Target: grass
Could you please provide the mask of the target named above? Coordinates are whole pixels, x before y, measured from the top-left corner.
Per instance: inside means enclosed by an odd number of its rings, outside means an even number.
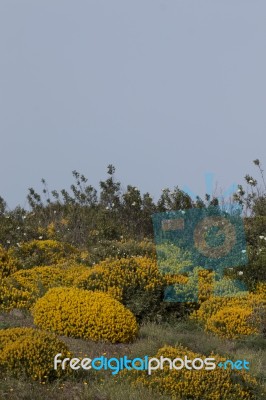
[[[49,385],[40,385],[40,384],[23,380],[16,380],[12,378],[7,378],[5,382],[2,382],[0,391],[1,399],[14,400],[60,400],[64,399],[71,400],[136,400],[142,399],[149,400],[171,400],[170,396],[164,396],[160,394],[157,394],[146,388],[141,386],[135,387],[130,386],[129,382],[125,380],[116,381],[110,377],[106,377],[101,381],[85,381],[75,382],[71,381],[57,382]]]
[[[172,345],[181,344],[195,352],[208,355],[212,352],[223,355],[233,359],[245,359],[250,362],[250,373],[258,378],[261,382],[265,376],[265,369],[266,353],[265,340],[259,337],[251,337],[239,341],[225,340],[204,332],[201,327],[191,320],[183,320],[172,323],[147,323],[141,326],[138,339],[133,344],[112,344],[88,341],[66,337],[60,337],[68,346],[75,356],[82,357],[88,356],[93,358],[103,354],[107,357],[118,357],[126,355],[130,358],[155,355],[159,348],[165,345]],[[140,399],[151,400],[170,400],[170,398],[151,391],[144,387],[132,387],[126,377],[113,376],[110,371],[101,371],[93,372],[83,371],[76,373],[64,380],[58,380],[49,384],[42,384],[30,381],[22,377],[18,379],[7,376],[2,380],[0,387],[0,399],[15,400],[57,400],[61,399],[74,400],[136,400]],[[0,314],[0,329],[18,326],[34,326],[31,316],[27,313],[22,314]]]

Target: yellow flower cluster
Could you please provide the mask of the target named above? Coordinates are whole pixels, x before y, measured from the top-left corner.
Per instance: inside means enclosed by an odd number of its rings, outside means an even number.
[[[187,283],[187,278],[181,275],[177,276],[171,275],[162,275],[159,271],[155,260],[147,257],[130,257],[132,258],[111,259],[107,259],[82,274],[74,283],[77,287],[89,290],[97,290],[109,293],[114,296],[117,300],[122,301],[127,297],[129,290],[132,294],[136,290],[140,290],[153,292],[175,283]]]
[[[107,294],[99,292],[95,292],[74,288],[61,287],[51,289],[41,298],[37,301],[33,309],[34,323],[42,328],[55,332],[62,335],[99,341],[107,341],[112,343],[121,342],[131,342],[136,337],[138,330],[138,326],[134,315],[119,302]]]
[[[19,247],[15,248],[12,248],[11,252],[19,261],[19,267],[24,269],[42,265],[52,265],[57,263],[66,258],[71,259],[80,252],[74,247],[67,243],[63,243],[53,240],[32,240],[32,241],[21,243]]]
[[[5,250],[0,244],[0,279],[2,279],[10,275],[16,271],[16,260],[11,256],[7,250]]]
[[[199,309],[191,314],[191,318],[203,323],[205,324],[205,329],[227,338],[238,338],[243,335],[250,335],[259,333],[259,328],[261,322],[259,317],[254,318],[254,310],[261,309],[265,309],[266,302],[265,301],[265,291],[261,288],[255,293],[251,292],[243,296],[233,297],[210,297],[209,299],[202,303]]]
[[[214,280],[213,282],[214,277],[214,273],[211,271],[207,270],[203,269],[205,270],[199,270],[198,275],[198,300],[200,304],[210,298],[214,289]]]
[[[64,286],[68,286],[72,285],[75,279],[87,270],[87,267],[81,265],[71,264],[59,264],[55,266],[45,266],[37,267],[26,270],[19,270],[12,275],[5,279],[0,284],[0,309],[7,311],[13,308],[25,308],[29,309],[35,301],[45,293],[50,287]]]
[[[249,318],[251,318],[253,310],[250,306],[246,308],[238,306],[229,306],[222,308],[208,319],[206,323],[206,329],[226,338],[237,338],[242,335],[250,335],[258,333],[257,327],[248,323]]]
[[[0,311],[9,311],[14,308],[21,308],[21,309],[29,307],[32,301],[32,297],[30,293],[29,292],[25,290],[21,290],[13,286],[10,283],[7,279],[3,279],[5,280],[0,281]]]
[[[58,353],[62,353],[63,357],[69,357],[70,354],[66,345],[52,334],[50,334],[31,328],[9,328],[11,329],[0,330],[0,369],[17,377],[24,375],[30,377],[34,380],[47,381],[60,377],[64,371],[61,369],[55,370],[53,367],[53,358]]]
[[[257,398],[253,394],[257,386],[256,379],[252,377],[248,374],[241,371],[233,371],[229,368],[225,369],[216,368],[212,370],[205,371],[205,369],[195,370],[189,370],[185,368],[178,370],[168,368],[170,364],[166,361],[162,370],[161,369],[153,370],[150,376],[144,371],[134,371],[126,372],[133,380],[133,385],[141,384],[167,395],[176,400],[190,399],[197,400],[249,400]],[[188,357],[191,361],[196,358],[205,358],[205,357],[179,345],[175,347],[165,346],[159,350],[155,357],[158,358],[162,357],[171,359]],[[212,354],[209,356],[215,358],[217,364],[221,361],[226,361],[222,357]]]

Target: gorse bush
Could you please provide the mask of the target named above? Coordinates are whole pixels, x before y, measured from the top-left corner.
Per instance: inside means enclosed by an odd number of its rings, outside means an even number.
[[[0,244],[0,279],[2,279],[14,273],[17,269],[17,260],[13,257],[11,256],[9,251],[5,250]]]
[[[7,278],[0,281],[0,311],[9,311],[13,309],[14,308],[21,308],[19,309],[29,308],[32,303],[33,300],[32,295],[29,291],[19,289],[13,286]]]
[[[71,244],[63,243],[53,240],[31,240],[33,241],[21,243],[20,246],[11,249],[11,254],[17,258],[18,262],[18,269],[26,269],[38,266],[45,265],[45,266],[55,264],[67,258],[67,259],[75,257],[79,252],[75,247],[70,245]]]
[[[187,281],[187,278],[183,276],[162,275],[159,271],[155,260],[147,257],[130,257],[132,258],[108,259],[100,263],[82,274],[74,283],[77,287],[89,290],[97,290],[109,293],[115,298],[123,303],[127,307],[140,319],[157,312],[163,299],[164,289],[169,285],[178,282],[183,283]]]
[[[29,310],[33,315],[35,324],[46,331],[23,328],[0,330],[0,378],[13,374],[17,378],[26,376],[41,382],[61,378],[61,369],[53,370],[53,357],[60,351],[65,358],[70,356],[66,347],[54,334],[58,334],[97,342],[128,343],[138,338],[138,324],[148,320],[159,322],[168,321],[162,335],[166,341],[175,342],[168,330],[175,330],[178,322],[184,331],[178,337],[186,343],[191,340],[195,346],[203,349],[219,343],[220,348],[230,352],[231,343],[205,334],[194,323],[179,321],[186,314],[203,326],[205,330],[226,339],[242,339],[237,345],[247,350],[246,343],[260,343],[262,337],[241,338],[245,336],[266,334],[265,318],[266,314],[265,301],[266,234],[265,230],[266,204],[265,190],[260,191],[257,181],[247,175],[248,192],[240,186],[234,199],[243,207],[248,259],[248,265],[225,269],[223,277],[217,281],[212,270],[203,269],[200,264],[194,267],[190,253],[169,243],[156,246],[153,241],[154,233],[151,214],[173,210],[184,210],[221,205],[218,198],[207,195],[204,201],[198,197],[194,200],[176,186],[173,190],[163,189],[161,197],[156,204],[148,193],[142,195],[136,187],[130,185],[123,191],[120,183],[115,178],[115,168],[109,164],[107,180],[100,182],[99,192],[87,183],[87,179],[76,171],[72,171],[75,181],[70,190],[50,191],[43,179],[43,192],[40,196],[31,187],[28,197],[30,211],[18,207],[11,211],[0,196],[0,312],[16,308]],[[162,370],[155,370],[150,377],[142,371],[131,371],[125,372],[137,385],[141,383],[177,400],[257,400],[261,398],[256,391],[257,382],[248,374],[218,368],[213,371],[168,370],[167,366]],[[144,334],[136,344],[146,355],[147,348],[157,349],[164,343],[156,334],[156,325],[152,325],[154,329],[150,336]],[[187,356],[192,359],[200,355],[180,346],[175,348],[166,346],[156,354],[171,358]],[[17,315],[2,313],[1,326],[6,326]],[[79,351],[81,342],[70,339],[70,344]],[[210,343],[196,343],[197,335],[203,341],[210,339]],[[167,302],[165,296],[166,290],[174,297]],[[206,237],[212,246],[211,233],[206,232]],[[261,371],[259,366],[257,375],[259,380]],[[52,390],[60,386],[60,379]],[[255,164],[261,169],[259,161],[255,160]],[[78,378],[77,386],[83,384]],[[121,346],[115,346],[115,353]],[[217,363],[221,358],[215,355]]]
[[[232,371],[230,368],[226,369],[217,368],[207,371],[203,369],[197,370],[189,370],[185,368],[178,370],[174,369],[170,370],[168,362],[166,361],[163,369],[154,370],[150,376],[144,371],[132,371],[126,372],[126,375],[131,377],[134,385],[142,384],[163,394],[169,395],[172,399],[179,400],[187,399],[200,400],[257,400],[256,394],[258,385],[256,379],[251,377],[248,373]],[[205,358],[205,356],[195,353],[184,347],[179,345],[175,347],[163,346],[154,357],[158,358],[162,357],[171,359],[188,357],[191,361],[196,358]],[[226,361],[222,357],[212,354],[209,357],[215,358],[217,364],[221,361]]]
[[[246,308],[238,306],[230,306],[222,308],[208,319],[206,325],[206,329],[226,338],[237,338],[244,335],[253,335],[258,333],[258,329],[254,323],[252,325],[248,323],[248,321],[252,315],[253,311],[252,307],[246,307]]]
[[[67,370],[63,371],[62,369],[54,370],[53,361],[55,354],[60,353],[65,357],[69,357],[70,355],[67,346],[52,334],[51,334],[30,328],[11,328],[4,330],[0,330],[0,372],[4,373],[8,373],[18,378],[26,376],[39,381],[49,381],[58,378],[67,372]]]
[[[200,305],[200,308],[191,314],[191,318],[196,320],[204,324],[206,330],[208,330],[226,338],[240,338],[241,336],[261,333],[261,328],[262,322],[261,318],[264,313],[259,314],[256,310],[265,310],[266,303],[265,292],[265,285],[261,285],[256,293],[244,293],[243,296],[231,297],[211,297]]]
[[[135,289],[139,288],[143,288],[143,290],[151,290],[162,286],[162,276],[160,275],[155,261],[145,257],[131,257],[133,258],[107,259],[99,264],[90,269],[83,274],[76,280],[75,284],[79,287],[89,290],[97,290],[108,291],[112,286],[121,289],[121,293],[118,297],[119,300],[125,300],[129,298]]]
[[[119,342],[124,343],[130,342],[134,340],[138,332],[138,326],[134,315],[119,302],[105,293],[88,291],[76,288],[69,288],[62,287],[51,289],[41,298],[37,301],[33,309],[34,323],[42,328],[64,335],[78,338],[89,339],[95,341],[107,341],[113,343]]]
[[[60,264],[52,266],[45,266],[37,267],[26,270],[21,270],[17,271],[12,275],[5,279],[4,278],[0,284],[0,309],[7,311],[13,308],[20,308],[29,309],[39,297],[42,297],[49,288],[60,286],[71,286],[78,276],[88,270],[88,267],[71,263]]]

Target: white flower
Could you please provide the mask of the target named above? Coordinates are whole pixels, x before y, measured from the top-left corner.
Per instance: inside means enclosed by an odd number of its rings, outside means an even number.
[[[240,275],[243,275],[243,271],[239,271],[238,274],[238,275],[242,276]]]
[[[139,189],[136,187],[133,189],[136,191]]]
[[[241,189],[238,189],[237,192],[240,193],[241,193]]]
[[[109,207],[107,205],[106,210],[109,210]]]
[[[26,236],[26,233],[23,233],[24,236]]]
[[[136,202],[134,202],[133,201],[132,206],[135,206],[136,204]]]
[[[262,236],[259,236],[260,239],[264,239],[264,236],[260,235]]]
[[[43,237],[44,236],[39,236],[40,241]]]
[[[54,210],[54,214],[56,214],[56,210]]]
[[[246,250],[242,250],[242,253],[246,253]]]
[[[253,183],[255,182],[251,179],[250,178],[249,183]]]
[[[25,215],[21,218],[26,219],[26,216]]]
[[[20,243],[16,243],[18,247],[21,247]]]
[[[7,243],[10,244],[10,240],[7,240]]]
[[[18,230],[21,228],[18,226],[17,229]]]

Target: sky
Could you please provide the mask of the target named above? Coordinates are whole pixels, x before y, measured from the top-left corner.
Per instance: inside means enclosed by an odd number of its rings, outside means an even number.
[[[18,205],[24,206],[28,188],[33,187],[40,192],[42,178],[46,179],[50,189],[68,189],[73,182],[71,171],[76,170],[84,174],[92,185],[98,187],[98,181],[106,179],[107,164],[116,166],[116,176],[125,189],[128,184],[136,186],[144,193],[148,191],[157,200],[163,188],[178,186],[202,195],[206,192],[206,173],[213,173],[215,182],[224,190],[234,183],[242,183],[246,173],[256,176],[256,169],[252,162],[257,157],[266,166],[266,0],[131,0],[0,0],[0,194],[12,209]]]

